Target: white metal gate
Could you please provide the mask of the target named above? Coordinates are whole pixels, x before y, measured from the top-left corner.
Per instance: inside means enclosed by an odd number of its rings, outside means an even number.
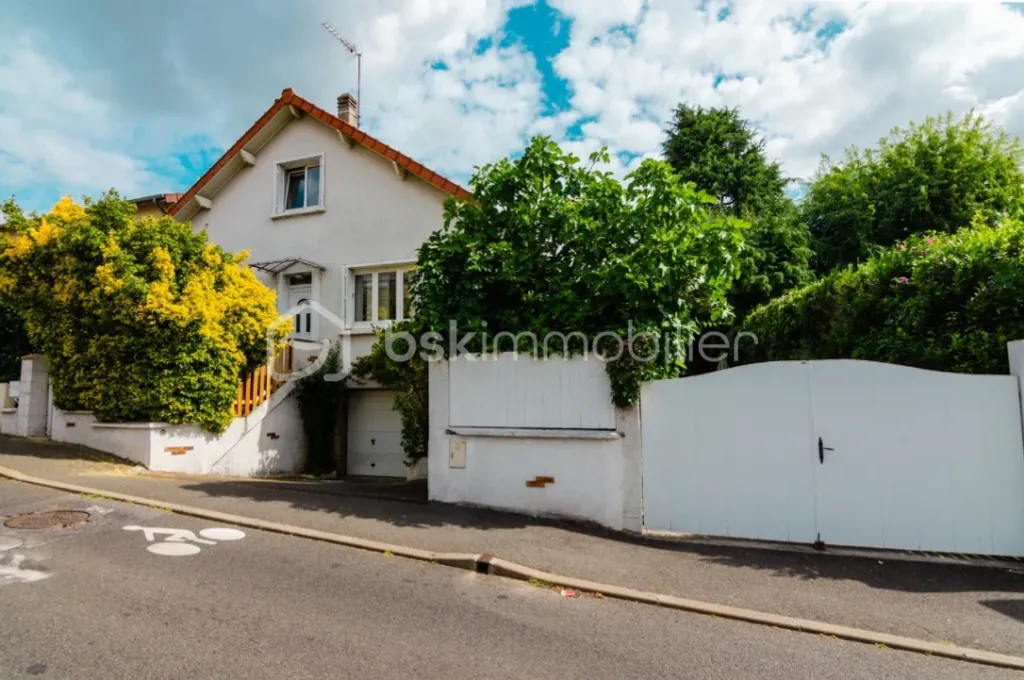
[[[645,384],[642,396],[644,513],[646,529],[768,540],[978,554],[1024,556],[1024,448],[1017,377],[950,374],[862,361],[768,362],[687,378]]]

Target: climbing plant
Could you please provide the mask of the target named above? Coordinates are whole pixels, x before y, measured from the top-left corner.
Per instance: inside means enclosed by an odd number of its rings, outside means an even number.
[[[394,408],[400,413],[402,446],[408,461],[414,461],[427,456],[428,428],[428,385],[427,364],[423,357],[415,353],[408,361],[395,361],[389,358],[387,351],[387,338],[384,331],[377,331],[377,340],[370,352],[356,361],[351,372],[354,379],[365,384],[372,381],[394,393]],[[417,322],[404,322],[391,329],[397,334],[408,332],[414,337],[421,328]],[[391,347],[398,356],[404,356],[409,351],[408,340],[403,336],[396,339]]]
[[[325,360],[317,370],[299,379],[295,388],[295,392],[302,422],[306,446],[305,467],[306,472],[314,474],[326,473],[335,469],[334,442],[339,406],[344,395],[345,384],[343,380],[333,379],[339,375],[341,367],[339,346],[333,345]]]

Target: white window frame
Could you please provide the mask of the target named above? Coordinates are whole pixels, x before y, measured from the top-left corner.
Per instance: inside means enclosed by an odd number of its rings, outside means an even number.
[[[348,329],[355,332],[371,332],[374,328],[386,326],[397,321],[405,320],[404,298],[405,284],[405,275],[415,267],[415,262],[406,262],[351,266],[347,268],[345,280],[346,290],[344,295],[346,311],[345,318]],[[396,320],[378,319],[379,299],[378,274],[396,273]],[[356,303],[356,275],[372,275],[372,295],[370,307],[373,319],[365,321],[355,321]]]
[[[274,205],[272,218],[276,218],[323,212],[325,208],[325,157],[323,153],[302,158],[283,161],[279,161],[276,166],[274,193]],[[291,171],[303,168],[307,170],[305,195],[308,196],[309,192],[308,169],[312,167],[319,167],[318,203],[300,208],[286,209],[288,182],[288,177]]]

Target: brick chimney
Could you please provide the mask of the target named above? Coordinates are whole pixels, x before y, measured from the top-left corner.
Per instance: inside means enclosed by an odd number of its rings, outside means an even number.
[[[358,103],[355,97],[348,92],[339,96],[337,100],[337,114],[340,119],[355,127],[359,127],[359,118]]]

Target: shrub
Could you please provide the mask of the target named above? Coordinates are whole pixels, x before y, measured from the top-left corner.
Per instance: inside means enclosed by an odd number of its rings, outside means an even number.
[[[0,381],[6,382],[19,380],[20,376],[21,359],[24,355],[34,352],[29,342],[23,319],[11,305],[0,302]]]
[[[1007,217],[994,227],[977,220],[972,226],[950,234],[921,234],[880,252],[859,267],[833,271],[823,279],[762,306],[750,315],[742,330],[757,334],[758,346],[745,343],[741,358],[744,363],[772,360],[849,358],[880,361],[943,371],[999,374],[1008,371],[1005,342],[1024,338],[1024,308],[1020,303],[1024,282],[1024,221]]]
[[[22,314],[31,343],[49,360],[56,406],[61,408],[90,410],[103,421],[166,421],[174,424],[195,423],[215,432],[222,431],[232,419],[231,409],[241,374],[267,361],[268,332],[277,318],[274,292],[264,287],[242,263],[244,255],[235,256],[208,242],[205,233],[193,233],[191,226],[166,217],[135,220],[134,207],[111,192],[80,207],[69,198],[62,199],[49,214],[41,217],[18,215],[11,222],[17,230],[0,257],[0,296]]]
[[[820,273],[866,260],[879,247],[888,247],[917,233],[932,232],[952,233],[968,225],[978,213],[986,219],[998,219],[1015,208],[1024,197],[1024,144],[972,111],[959,119],[950,114],[904,128],[896,128],[873,149],[849,149],[840,164],[825,158],[801,205],[801,214],[812,232],[815,268]]]
[[[433,332],[439,352],[446,351],[453,322],[467,352],[543,352],[542,343],[549,333],[564,334],[566,347],[557,339],[546,350],[565,355],[595,349],[594,340],[611,333],[623,338],[638,337],[637,356],[654,357],[648,362],[631,360],[628,353],[606,362],[614,402],[621,407],[636,403],[642,380],[680,373],[688,342],[700,330],[729,317],[730,309],[726,296],[740,268],[738,260],[747,223],[708,208],[716,201],[680,179],[667,163],[647,159],[620,184],[610,173],[594,170],[595,163],[609,160],[606,150],[593,154],[587,166],[546,137],[536,137],[520,157],[480,167],[472,179],[473,201],[450,199],[445,204],[444,225],[420,247],[412,291],[415,318],[394,328],[417,339]],[[403,448],[409,461],[426,456],[428,415],[428,370],[422,351],[403,363],[388,357],[381,334],[371,353],[353,366],[356,379],[371,379],[396,392],[395,407],[401,415]],[[650,353],[645,334],[658,335],[659,345]],[[405,340],[396,339],[395,351],[403,355]],[[616,349],[603,345],[598,350],[614,354]],[[531,333],[538,344],[520,338]]]
[[[669,334],[670,342],[659,342],[659,357],[646,363],[632,360],[628,356],[606,362],[616,405],[635,404],[642,380],[676,374],[682,369],[686,343],[701,329],[730,317],[727,294],[738,271],[747,223],[708,209],[716,200],[681,181],[668,163],[646,159],[621,183],[609,174],[593,168],[608,152],[593,153],[588,166],[547,138],[537,137],[516,160],[505,159],[478,169],[471,181],[474,201],[447,200],[444,228],[432,234],[420,249],[413,292],[417,319],[423,329],[448,337],[451,322],[456,322],[459,335],[476,334],[466,347],[469,352],[516,350],[514,336],[526,332],[541,340],[550,333],[577,334],[591,341],[613,332],[622,337]],[[567,351],[579,352],[581,347],[573,345]]]

